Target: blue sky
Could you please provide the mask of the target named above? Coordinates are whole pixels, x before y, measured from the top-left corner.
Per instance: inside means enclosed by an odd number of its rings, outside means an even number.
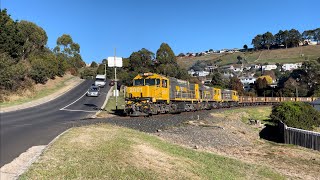
[[[210,0],[88,0],[15,0],[0,0],[1,9],[6,8],[13,19],[31,21],[42,27],[48,34],[48,47],[55,48],[57,38],[63,34],[70,34],[75,42],[80,44],[82,57],[88,63],[93,61],[100,62],[104,58],[114,55],[114,48],[117,48],[117,56],[124,57],[129,57],[132,52],[145,48],[155,53],[163,42],[168,43],[175,53],[198,52],[211,49],[236,48],[242,48],[245,43],[251,48],[251,41],[254,36],[269,31],[274,34],[281,30],[295,28],[301,32],[320,27],[320,18],[318,11],[320,4],[320,0],[270,0],[266,1],[252,0],[224,0],[218,1]]]

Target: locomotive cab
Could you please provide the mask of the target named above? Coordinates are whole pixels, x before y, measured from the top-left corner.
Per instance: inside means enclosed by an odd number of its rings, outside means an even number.
[[[151,73],[144,73],[136,76],[133,80],[133,86],[127,87],[126,92],[126,105],[125,112],[133,116],[138,116],[145,115],[156,114],[160,111],[161,107],[159,103],[165,104],[169,103],[169,79],[163,76],[157,74]]]

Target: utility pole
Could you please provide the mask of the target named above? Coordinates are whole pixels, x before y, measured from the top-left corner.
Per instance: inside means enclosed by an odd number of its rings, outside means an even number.
[[[115,68],[115,86],[116,90],[115,88],[116,102],[116,111],[117,109],[117,98],[118,94],[116,93],[118,93],[117,86],[117,82],[116,69],[116,65]],[[114,64],[116,64],[116,47],[114,53],[115,53],[114,56],[114,62],[115,60]]]
[[[107,64],[106,63],[108,62],[105,62],[104,66],[105,65],[104,73],[105,75],[105,82],[107,78],[106,75],[106,68]]]

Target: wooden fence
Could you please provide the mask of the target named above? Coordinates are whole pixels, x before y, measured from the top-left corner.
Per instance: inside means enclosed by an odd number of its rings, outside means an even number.
[[[288,144],[292,144],[302,146],[307,148],[316,150],[320,151],[320,133],[295,128],[289,127],[287,125],[280,121],[279,125],[280,129],[280,131],[283,136],[284,143]]]

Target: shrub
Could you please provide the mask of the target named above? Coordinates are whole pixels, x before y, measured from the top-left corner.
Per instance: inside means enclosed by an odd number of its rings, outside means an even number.
[[[85,68],[84,71],[81,72],[80,75],[81,73],[81,78],[84,79],[88,79],[89,78],[93,79],[96,75],[96,70],[93,68]]]
[[[30,77],[37,83],[40,83],[45,84],[48,79],[48,68],[44,61],[41,59],[35,59],[31,62],[32,68],[32,69],[30,73]]]
[[[271,115],[270,116],[273,121],[280,121],[284,122],[287,126],[308,130],[313,130],[314,128],[315,127],[320,126],[320,113],[311,106],[310,104],[301,102],[284,102],[277,105],[273,106]]]

